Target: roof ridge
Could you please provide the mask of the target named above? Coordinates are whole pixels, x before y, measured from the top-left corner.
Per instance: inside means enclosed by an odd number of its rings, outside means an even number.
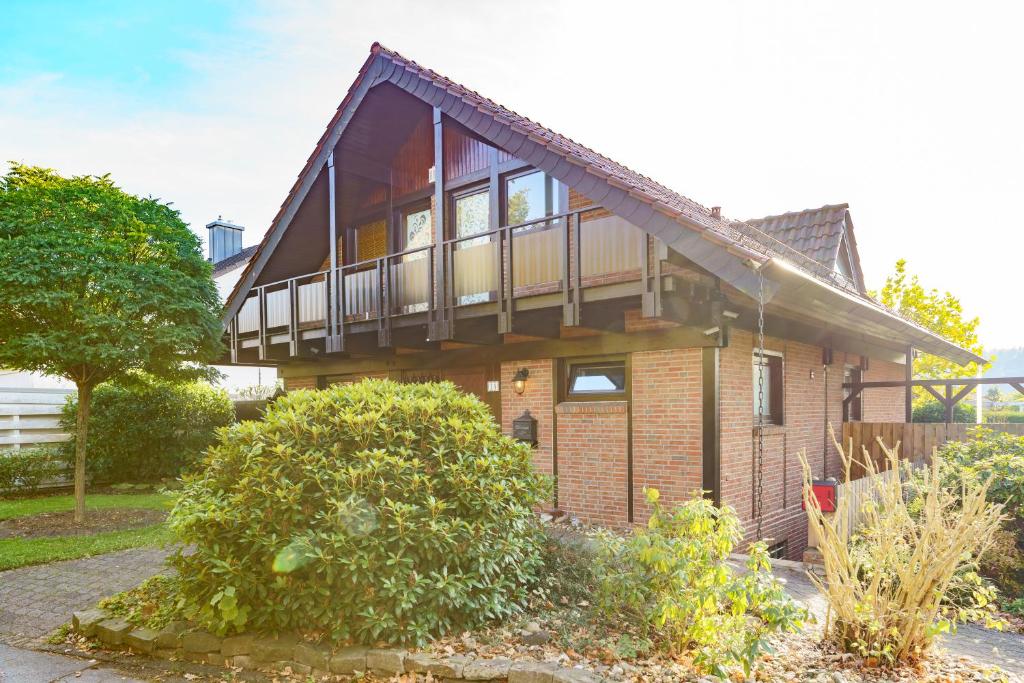
[[[753,221],[760,222],[774,219],[794,216],[834,209],[849,209],[849,204],[844,202],[835,204],[827,204],[819,207],[790,211],[778,214],[774,214],[761,217],[745,219],[748,221]]]

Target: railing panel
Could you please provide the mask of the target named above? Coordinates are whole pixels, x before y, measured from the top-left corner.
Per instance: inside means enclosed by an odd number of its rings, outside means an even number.
[[[410,254],[403,261],[391,264],[391,282],[395,289],[394,293],[391,299],[397,312],[403,313],[423,311],[429,307],[431,292],[432,274],[430,268],[431,261],[426,251]]]
[[[289,299],[289,293],[287,289],[282,289],[266,293],[265,300],[267,319],[267,328],[288,326],[291,307]]]
[[[325,288],[326,284],[323,280],[297,286],[297,292],[299,315],[299,323],[304,324],[324,321],[326,317],[326,299]]]
[[[453,289],[456,303],[461,304],[477,303],[489,300],[492,292],[496,292],[498,287],[497,258],[497,242],[488,240],[475,244],[467,242],[457,243],[453,250]]]
[[[629,272],[641,268],[641,253],[644,233],[639,228],[616,216],[605,216],[598,218],[582,221],[580,232],[580,247],[581,273],[583,277]]]
[[[558,282],[562,279],[561,265],[564,261],[565,229],[566,223],[563,218],[546,227],[513,232],[512,242],[513,284],[515,288]]]
[[[345,316],[366,317],[374,317],[376,313],[378,287],[378,271],[375,267],[370,269],[344,275],[345,298],[344,305],[344,312]]]
[[[238,328],[238,333],[246,333],[258,331],[259,327],[259,310],[258,297],[253,296],[246,299],[237,316]]]

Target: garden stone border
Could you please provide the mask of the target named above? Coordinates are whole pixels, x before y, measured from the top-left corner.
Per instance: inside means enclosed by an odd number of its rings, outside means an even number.
[[[71,623],[74,632],[97,640],[109,649],[122,649],[156,658],[182,660],[225,667],[278,672],[289,669],[294,673],[319,677],[334,674],[353,676],[368,672],[387,678],[400,674],[420,674],[439,681],[506,681],[510,683],[600,683],[603,678],[589,670],[564,667],[554,662],[476,657],[466,655],[436,656],[426,652],[411,652],[402,648],[373,648],[362,646],[346,646],[335,648],[302,640],[293,635],[271,636],[245,634],[220,637],[203,630],[191,629],[185,622],[175,621],[159,631],[137,628],[99,608],[73,613]]]

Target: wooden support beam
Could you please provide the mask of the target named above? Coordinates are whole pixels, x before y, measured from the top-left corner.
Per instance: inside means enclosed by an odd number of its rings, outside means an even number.
[[[948,424],[953,422],[953,411],[952,390],[952,385],[947,383],[944,388],[945,389],[944,408],[944,421]]]
[[[338,283],[339,277],[337,254],[338,231],[337,218],[337,193],[334,151],[327,156],[328,186],[328,209],[330,273],[327,279],[329,290],[329,299],[326,317],[328,329],[325,344],[325,350],[329,353],[337,353],[343,351],[344,337],[340,322],[343,318],[342,307],[342,300],[340,296]]]
[[[449,268],[448,259],[444,257],[445,228],[444,159],[443,115],[440,107],[434,106],[432,111],[434,156],[434,242],[436,256],[434,260],[434,282],[429,329],[429,338],[433,341],[450,339],[453,321],[450,316],[450,305],[446,274]]]
[[[703,348],[702,353],[702,486],[705,495],[717,505],[721,505],[720,398],[719,364],[720,353],[718,348]]]
[[[913,365],[914,351],[912,347],[908,347],[906,351],[905,370],[905,379],[907,383],[905,389],[905,423],[912,423],[913,417],[912,401],[913,395],[911,383],[913,380]]]
[[[925,390],[927,391],[941,403],[945,404],[946,398],[943,394],[941,394],[931,385],[924,385]]]
[[[1010,382],[1010,386],[1017,390],[1019,393],[1024,394],[1024,383],[1016,382]]]

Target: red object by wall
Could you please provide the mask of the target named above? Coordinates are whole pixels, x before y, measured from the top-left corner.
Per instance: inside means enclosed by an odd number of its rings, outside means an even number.
[[[837,482],[833,480],[826,480],[824,481],[814,481],[812,484],[812,490],[822,512],[835,512],[837,503]],[[806,510],[806,501],[802,505]]]

